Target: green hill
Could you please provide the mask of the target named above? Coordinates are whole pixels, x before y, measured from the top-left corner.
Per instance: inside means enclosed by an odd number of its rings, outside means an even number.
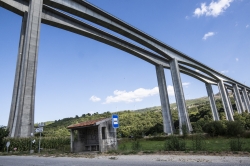
[[[153,107],[131,111],[132,110],[127,110],[116,112],[119,116],[120,128],[116,130],[118,133],[118,137],[126,137],[140,133],[140,135],[152,135],[159,134],[163,132],[163,126],[161,108],[160,106]],[[70,117],[53,121],[45,122],[45,125],[43,135],[46,136],[69,136],[69,132],[66,128],[67,126],[81,122],[95,119],[107,117],[111,117],[111,112],[105,112],[101,114],[97,112],[93,114],[88,113],[81,116]],[[188,109],[189,117],[192,124],[198,121],[204,121],[202,120],[211,121],[212,119],[212,115],[208,99],[207,97],[203,97],[196,99],[186,100],[186,104]],[[178,114],[175,103],[170,105],[172,117],[174,124],[175,128],[178,128]],[[225,119],[224,110],[221,101],[217,95],[215,95],[216,103],[219,114],[221,119]],[[236,110],[233,98],[231,100],[234,110]]]
[[[186,104],[187,108],[189,108],[197,106],[207,104],[205,103],[209,102],[208,97],[200,97],[202,98],[192,99],[186,100]],[[155,107],[151,107],[142,109],[134,110],[140,112],[155,110],[161,110],[161,106],[153,106]],[[175,110],[176,108],[177,110],[176,103],[171,103],[170,106],[170,108]],[[215,100],[219,100],[220,98],[220,96],[218,92],[217,94],[213,95],[215,96]]]

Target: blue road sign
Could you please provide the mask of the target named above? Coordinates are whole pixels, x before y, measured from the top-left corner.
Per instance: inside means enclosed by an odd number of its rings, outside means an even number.
[[[119,126],[118,115],[114,114],[112,116],[112,124],[113,128],[119,128]]]

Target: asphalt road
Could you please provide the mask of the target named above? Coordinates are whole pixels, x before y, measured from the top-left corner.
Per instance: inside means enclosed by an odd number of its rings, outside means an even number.
[[[212,165],[219,166],[234,166],[239,165],[250,166],[250,157],[233,157],[228,156],[224,157],[220,156],[180,156],[168,155],[170,156],[164,155],[130,155],[128,156],[98,156],[94,158],[82,158],[60,157],[49,157],[27,156],[0,156],[0,166],[126,166],[130,165],[137,166],[162,166],[160,165],[169,166],[180,166],[184,165],[197,166],[208,166]]]

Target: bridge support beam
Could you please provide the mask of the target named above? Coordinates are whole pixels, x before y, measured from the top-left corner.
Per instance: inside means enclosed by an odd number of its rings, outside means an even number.
[[[161,106],[162,110],[163,119],[164,133],[169,134],[173,134],[174,132],[174,127],[173,123],[172,118],[170,107],[169,99],[167,89],[165,78],[164,69],[162,65],[157,65],[156,67],[156,71],[158,83],[159,90],[161,102]]]
[[[226,93],[228,98],[229,104],[231,111],[232,115],[234,115],[234,113],[231,101],[230,96],[228,92],[228,90],[229,89],[225,88]]]
[[[17,131],[16,129],[17,125],[17,121],[19,121],[19,117],[21,116],[21,111],[20,113],[17,109],[16,111],[18,97],[18,93],[20,89],[20,74],[22,69],[23,53],[23,48],[25,35],[27,20],[27,13],[25,13],[22,20],[22,24],[20,36],[19,43],[19,48],[18,52],[16,68],[14,85],[13,90],[11,107],[10,111],[8,124],[8,128],[10,132],[10,136],[14,137],[14,134],[15,136]]]
[[[34,112],[35,94],[36,76],[38,55],[38,51],[40,31],[41,20],[42,12],[43,0],[29,0],[29,6],[28,15],[26,12],[27,17],[27,21],[26,26],[23,20],[22,29],[19,48],[19,53],[16,72],[15,79],[11,108],[8,126],[10,130],[10,137],[29,137],[34,131]],[[26,21],[26,16],[24,16],[24,20]]]
[[[233,89],[235,96],[235,100],[237,104],[238,113],[241,114],[242,114],[243,110],[244,110],[243,107],[243,106],[240,93],[238,87],[238,85],[236,84],[233,85]]]
[[[230,121],[234,121],[234,120],[231,109],[228,99],[225,88],[224,84],[222,80],[220,80],[218,84],[219,89],[222,100],[223,105],[226,117],[226,119]]]
[[[170,62],[170,67],[174,89],[176,101],[177,109],[178,109],[179,123],[179,130],[181,136],[183,134],[182,127],[184,125],[186,126],[187,130],[189,133],[193,130],[192,128],[188,114],[186,105],[185,100],[184,93],[181,80],[179,69],[178,62],[176,59],[172,59]]]
[[[247,107],[246,109],[246,104],[245,99],[243,95],[243,92],[240,92],[241,99],[243,107],[242,113],[246,111]]]
[[[233,90],[233,95],[235,102],[237,110],[238,114],[240,109],[240,108],[236,95],[234,91]]]
[[[211,84],[207,83],[204,85],[206,85],[207,93],[208,93],[208,97],[210,102],[210,106],[212,111],[213,119],[214,121],[218,121],[220,120],[219,115],[217,110],[215,101],[213,91]]]
[[[246,89],[247,88],[243,88],[242,90],[243,96],[244,99],[247,112],[250,113],[250,104],[248,96]]]

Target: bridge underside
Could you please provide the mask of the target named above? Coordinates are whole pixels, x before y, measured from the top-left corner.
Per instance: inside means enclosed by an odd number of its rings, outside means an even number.
[[[232,90],[237,108],[239,114],[246,110],[250,113],[250,105],[249,96],[250,88],[208,67],[165,44],[155,39],[133,27],[125,23],[113,16],[92,5],[85,1],[79,0],[0,0],[0,6],[1,6],[23,17],[19,44],[18,59],[16,69],[15,80],[11,107],[8,125],[11,137],[29,137],[34,131],[34,114],[35,92],[40,28],[41,23],[43,23],[82,35],[104,43],[127,52],[144,60],[156,66],[156,72],[160,95],[164,127],[164,132],[168,134],[173,134],[175,129],[173,123],[170,108],[166,82],[164,72],[164,68],[170,69],[174,88],[179,118],[179,133],[182,134],[182,127],[186,125],[188,132],[192,132],[192,127],[189,118],[185,102],[185,98],[181,81],[180,72],[193,77],[205,83],[209,99],[214,120],[220,120],[216,106],[213,91],[211,85],[217,85],[220,91],[221,96],[227,120],[234,121],[233,116],[234,112],[229,98],[228,89]],[[143,45],[157,53],[146,50],[115,36],[85,23],[71,16],[72,15],[83,18],[110,29]],[[195,69],[200,70],[201,72],[194,71]],[[72,14],[68,15],[61,11]]]

